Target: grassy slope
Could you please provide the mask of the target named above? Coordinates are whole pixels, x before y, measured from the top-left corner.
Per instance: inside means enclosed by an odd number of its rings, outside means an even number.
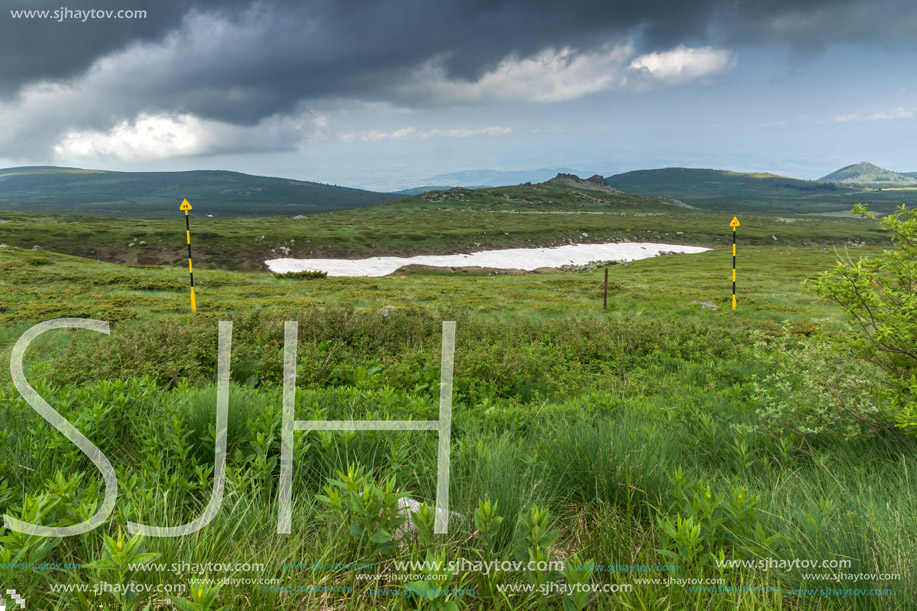
[[[139,217],[173,216],[182,200],[188,198],[199,215],[232,216],[265,215],[294,215],[353,208],[394,199],[398,196],[303,181],[250,175],[226,171],[152,172],[115,172],[49,167],[26,167],[20,168],[0,169],[0,209],[36,212]]]
[[[531,187],[509,187],[418,196],[354,210],[316,215],[296,220],[286,217],[264,218],[192,218],[192,247],[196,263],[203,267],[237,269],[261,269],[262,261],[283,256],[306,258],[355,258],[383,255],[407,255],[462,252],[498,248],[562,245],[573,242],[641,241],[715,246],[725,245],[732,239],[727,229],[732,213],[687,210],[654,198],[625,194],[610,194],[551,185]],[[27,213],[0,213],[0,243],[30,248],[36,245],[75,255],[120,263],[184,265],[185,261],[184,219],[178,212],[170,219],[121,219],[68,216],[46,216]],[[777,217],[741,214],[741,237],[749,245],[830,245],[854,241],[875,244],[885,240],[873,224],[856,219],[796,216]]]
[[[888,213],[902,203],[915,203],[917,195],[909,192],[888,192],[858,187],[802,180],[768,174],[750,174],[706,169],[668,168],[656,170],[642,170],[625,173],[605,178],[610,185],[626,192],[672,197],[702,208],[727,212],[764,211],[775,213],[818,213],[850,210],[855,203],[865,203],[875,210]]]
[[[601,272],[566,274],[459,276],[452,274],[415,273],[379,278],[330,278],[302,281],[275,278],[270,274],[221,271],[195,266],[195,282],[199,311],[218,314],[272,307],[349,306],[379,310],[385,305],[404,307],[413,304],[438,305],[446,294],[450,305],[482,313],[518,312],[552,316],[572,312],[595,312],[601,300]],[[1,321],[8,324],[73,315],[106,317],[114,321],[182,314],[188,309],[187,268],[125,267],[58,254],[13,248],[0,250],[0,266],[4,271]],[[705,316],[690,300],[712,301],[725,308],[730,297],[731,251],[721,249],[695,256],[669,256],[610,267],[611,316],[635,306],[648,311],[663,310],[669,316],[694,318]],[[742,246],[739,255],[742,301],[754,315],[777,321],[794,311],[798,317],[823,317],[829,310],[798,290],[802,280],[831,265],[837,254],[820,248]],[[871,252],[870,247],[850,247],[852,254]]]
[[[215,521],[198,536],[147,541],[161,562],[261,562],[266,570],[235,573],[232,578],[279,578],[282,584],[349,585],[353,592],[322,595],[269,593],[255,585],[223,586],[222,602],[240,609],[397,608],[398,600],[370,595],[379,580],[356,581],[356,571],[282,569],[281,562],[349,562],[363,558],[333,521],[320,520],[314,498],[324,478],[354,459],[400,481],[417,498],[432,500],[435,436],[419,434],[359,434],[348,442],[339,434],[313,444],[297,462],[294,535],[277,536],[274,470],[258,466],[258,435],[268,431],[269,454],[276,455],[281,320],[300,318],[301,419],[320,404],[329,418],[372,412],[394,418],[430,418],[436,403],[420,383],[436,374],[437,326],[443,318],[459,320],[453,429],[452,509],[467,516],[485,496],[497,501],[507,524],[495,557],[512,559],[515,521],[533,502],[550,509],[562,531],[553,558],[575,550],[601,564],[663,564],[654,514],[678,508],[669,479],[677,466],[725,495],[739,484],[762,501],[755,519],[767,533],[782,535],[770,558],[852,559],[851,572],[899,572],[903,582],[803,582],[798,571],[726,570],[726,584],[783,587],[784,593],[693,593],[683,586],[635,586],[633,593],[595,596],[589,608],[826,609],[907,609],[917,578],[913,550],[915,483],[901,474],[916,467],[914,444],[829,441],[779,457],[772,439],[740,432],[754,420],[753,376],[771,372],[751,346],[753,329],[778,336],[785,320],[797,338],[840,320],[840,312],[799,289],[802,281],[831,266],[836,255],[805,247],[740,246],[739,252],[739,311],[728,311],[731,250],[665,257],[610,267],[609,311],[601,311],[602,272],[484,277],[410,275],[373,279],[280,280],[265,274],[202,270],[197,274],[199,314],[190,317],[184,276],[179,270],[130,268],[30,250],[0,250],[4,300],[0,360],[8,359],[11,344],[30,324],[57,316],[87,316],[113,321],[111,337],[46,336],[31,348],[33,381],[52,371],[58,390],[38,381],[43,396],[71,411],[104,391],[131,397],[130,420],[114,414],[79,425],[136,480],[122,492],[116,521],[184,522],[196,515],[208,487],[177,490],[173,478],[196,480],[191,466],[213,462],[206,431],[213,414],[213,343],[217,320],[235,320],[230,461],[232,471],[226,499]],[[14,507],[23,492],[36,490],[56,469],[84,471],[95,482],[94,471],[29,450],[48,431],[21,401],[4,405],[0,422],[17,445],[3,444],[0,463],[27,466],[10,472],[6,500]],[[87,561],[99,556],[103,532],[117,534],[115,524],[67,541],[45,561]],[[13,575],[50,609],[56,600],[41,580],[73,583],[88,580],[90,570]],[[136,379],[121,390],[95,386],[85,395],[75,394],[78,382],[145,373],[173,384],[187,377],[193,384],[167,391]],[[893,596],[839,598],[789,594],[791,587],[890,587]],[[481,550],[471,528],[454,522],[449,540],[450,557],[474,558]],[[177,458],[176,435],[171,426],[191,427],[191,458]],[[188,575],[138,573],[137,583],[187,583]],[[592,576],[595,583],[634,583],[631,575],[603,572]],[[539,601],[516,594],[505,599],[504,609],[527,609]],[[679,578],[718,576],[680,561]],[[491,609],[496,602],[464,597],[462,609]],[[380,365],[383,378],[366,379],[355,367]],[[693,299],[715,301],[721,308],[715,313],[689,303]],[[382,305],[397,306],[389,320],[380,316]],[[63,608],[82,608],[75,599],[64,597]],[[171,510],[158,500],[168,488]],[[464,586],[483,587],[469,574]],[[109,594],[89,601],[113,604]],[[520,573],[503,580],[525,581]]]
[[[804,443],[746,431],[756,423],[756,383],[775,370],[773,346],[755,341],[787,334],[796,341],[815,331],[835,329],[843,314],[801,289],[801,282],[832,266],[837,254],[804,243],[882,242],[871,221],[800,218],[791,222],[742,214],[738,258],[739,311],[728,310],[731,282],[730,215],[656,207],[664,204],[621,195],[614,208],[571,190],[533,192],[509,189],[476,201],[477,194],[440,202],[420,198],[308,219],[328,252],[364,252],[368,234],[385,250],[468,247],[470,240],[574,240],[577,230],[678,241],[699,238],[725,247],[698,255],[670,256],[610,267],[609,311],[601,310],[602,272],[504,275],[412,274],[370,279],[284,280],[262,273],[224,271],[205,264],[195,267],[199,312],[189,314],[186,267],[125,267],[53,252],[77,228],[90,241],[99,225],[38,224],[25,215],[0,225],[1,241],[14,242],[23,230],[45,238],[47,250],[0,249],[0,361],[8,361],[12,344],[29,325],[58,316],[92,317],[113,322],[109,338],[81,332],[44,335],[30,348],[30,378],[54,406],[84,415],[78,426],[123,468],[120,506],[111,523],[92,533],[68,539],[45,558],[32,549],[23,560],[88,561],[99,557],[103,537],[128,520],[175,524],[195,518],[210,488],[194,471],[212,465],[213,351],[217,320],[234,320],[229,462],[231,474],[223,507],[213,523],[196,536],[147,541],[161,562],[260,562],[266,569],[213,577],[281,579],[282,585],[348,585],[353,592],[318,595],[266,592],[257,585],[224,586],[220,602],[240,609],[399,608],[399,598],[373,596],[368,588],[385,586],[378,579],[356,580],[356,571],[282,569],[282,562],[349,562],[364,558],[335,520],[324,520],[315,498],[326,478],[356,459],[382,476],[394,475],[417,499],[432,500],[435,436],[417,433],[305,435],[294,482],[294,535],[276,535],[276,472],[282,320],[300,319],[300,419],[321,407],[326,418],[430,418],[435,412],[440,320],[458,320],[451,508],[468,517],[485,496],[497,501],[504,520],[494,557],[510,559],[523,537],[516,520],[534,503],[550,509],[561,532],[551,552],[556,559],[576,551],[600,564],[664,564],[657,518],[688,510],[675,493],[675,469],[727,496],[739,485],[762,502],[752,518],[766,535],[780,534],[772,550],[752,553],[719,526],[720,542],[733,557],[851,559],[850,573],[902,573],[900,582],[803,581],[800,571],[726,570],[692,567],[681,557],[678,578],[725,577],[728,586],[774,586],[783,592],[704,593],[673,585],[635,585],[633,593],[594,595],[589,609],[907,609],[917,594],[915,479],[917,444],[892,440],[813,438]],[[79,490],[98,496],[96,472],[6,387],[0,398],[0,478],[0,507],[16,515],[24,493],[37,491],[57,472],[86,474]],[[40,608],[119,607],[110,594],[88,602],[50,594],[46,582],[116,581],[114,574],[88,569],[12,574]],[[232,232],[260,231],[270,245],[300,241],[303,232],[287,219],[219,219],[203,227],[231,245]],[[478,558],[485,553],[471,526],[455,521],[446,542],[450,557]],[[459,601],[465,609],[533,609],[543,598],[512,594],[503,599],[468,597]],[[890,596],[807,596],[789,593],[794,587],[892,587]],[[148,239],[161,221],[122,220],[111,226],[116,240],[142,228]],[[136,574],[138,583],[188,583],[188,575]],[[595,583],[634,583],[632,575],[603,571],[592,576]],[[83,383],[134,377],[122,387],[99,383],[80,394]],[[875,252],[875,246],[850,246],[854,257]],[[484,588],[477,575],[467,574],[463,586]],[[715,301],[720,310],[702,309],[690,300]],[[387,318],[380,313],[385,304],[397,307]],[[524,583],[524,574],[502,577]]]

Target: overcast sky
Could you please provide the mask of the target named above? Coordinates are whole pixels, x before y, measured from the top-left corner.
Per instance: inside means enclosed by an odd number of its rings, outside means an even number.
[[[917,4],[913,0],[845,1],[815,0],[602,0],[577,2],[481,0],[282,0],[248,1],[164,0],[133,2],[66,0],[68,10],[146,10],[146,18],[14,18],[13,11],[64,8],[32,0],[0,0],[0,166],[47,164],[109,169],[151,170],[226,169],[380,189],[409,187],[439,173],[484,168],[505,170],[568,167],[605,174],[670,165],[776,172],[811,179],[865,159],[896,171],[917,171]]]

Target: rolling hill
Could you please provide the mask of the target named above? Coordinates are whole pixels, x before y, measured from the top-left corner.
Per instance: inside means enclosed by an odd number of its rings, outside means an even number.
[[[385,209],[398,210],[410,209],[415,210],[426,208],[511,212],[571,213],[592,212],[622,214],[656,212],[676,212],[685,207],[682,203],[669,198],[625,193],[599,182],[602,177],[596,176],[589,179],[582,179],[575,175],[562,173],[542,183],[526,183],[514,186],[470,189],[459,187],[430,191],[405,198],[399,201],[379,205]]]
[[[819,213],[849,211],[855,203],[865,203],[878,212],[889,212],[902,203],[917,204],[917,191],[886,191],[855,185],[796,179],[768,173],[743,173],[710,169],[678,168],[659,169],[634,171],[606,177],[607,184],[628,193],[661,196],[677,199],[700,208],[730,212],[799,213]]]
[[[821,178],[819,181],[845,184],[878,186],[876,187],[891,186],[917,186],[917,178],[912,174],[899,173],[887,170],[868,162],[861,162],[840,169]]]
[[[46,166],[0,169],[0,210],[15,210],[50,213],[143,217],[171,216],[177,213],[179,203],[185,198],[191,200],[195,215],[238,216],[295,215],[349,209],[396,199],[402,196],[289,179],[249,175],[237,172],[204,170],[180,172],[117,172]]]

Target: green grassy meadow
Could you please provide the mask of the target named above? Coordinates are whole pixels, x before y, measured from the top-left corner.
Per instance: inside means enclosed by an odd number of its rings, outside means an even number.
[[[117,506],[106,524],[83,535],[53,540],[0,529],[0,576],[39,609],[697,609],[912,609],[917,592],[917,437],[896,431],[803,430],[768,419],[767,409],[778,402],[803,406],[824,399],[814,389],[854,381],[864,400],[882,404],[882,373],[825,348],[819,337],[846,332],[841,309],[817,299],[803,286],[845,256],[868,257],[889,245],[873,221],[830,217],[739,215],[738,310],[731,311],[731,215],[679,208],[635,196],[602,196],[557,188],[533,193],[519,186],[482,197],[476,192],[409,200],[292,220],[288,218],[192,219],[197,313],[190,312],[182,219],[94,218],[2,212],[0,262],[0,355],[6,363],[19,336],[36,323],[64,316],[110,321],[110,336],[82,330],[50,331],[31,344],[24,363],[30,385],[110,458],[120,482]],[[613,240],[670,242],[713,247],[699,255],[671,255],[609,267],[608,310],[602,309],[603,270],[553,273],[407,272],[381,278],[285,279],[264,272],[259,262],[274,256],[364,256]],[[0,385],[0,510],[13,517],[47,525],[74,525],[97,511],[104,486],[97,468],[21,399],[4,365]],[[393,540],[403,521],[393,509],[400,492],[432,507],[435,495],[437,442],[435,432],[296,432],[294,450],[292,533],[277,534],[284,320],[299,321],[295,418],[331,420],[427,420],[437,418],[442,320],[456,320],[449,535],[433,535],[430,507],[413,514],[417,535]],[[123,529],[128,521],[166,526],[187,523],[202,513],[213,483],[218,325],[233,320],[226,487],[221,509],[208,527],[181,538],[133,538]],[[564,560],[564,570],[446,571],[396,569],[395,562]],[[767,561],[823,561],[829,568],[773,568]],[[610,590],[591,593],[560,591],[577,583]],[[208,562],[242,567],[233,571],[200,569]],[[229,580],[221,586],[196,584],[199,579]],[[86,586],[86,592],[60,591],[61,585]],[[134,584],[134,594],[112,586]]]
[[[287,256],[297,258],[354,258],[387,255],[441,254],[491,249],[630,241],[673,243],[709,246],[728,246],[732,239],[727,227],[733,213],[686,209],[655,197],[597,192],[552,185],[538,185],[427,194],[358,209],[292,218],[286,216],[215,218],[196,216],[191,220],[194,261],[209,269],[262,270],[264,260]],[[8,211],[0,213],[0,242],[30,250],[35,246],[86,258],[128,264],[181,266],[186,263],[184,219],[177,210],[172,218],[135,219],[70,215],[50,215]],[[785,247],[790,245],[831,247],[848,243],[883,244],[888,240],[876,226],[857,219],[799,214],[774,216],[751,211],[742,214],[742,240],[748,245]],[[208,208],[196,205],[195,214],[205,215]]]

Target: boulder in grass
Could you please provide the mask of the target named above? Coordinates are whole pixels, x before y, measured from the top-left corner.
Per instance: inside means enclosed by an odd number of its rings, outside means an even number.
[[[412,515],[418,511],[421,503],[409,497],[398,498],[399,515],[406,520],[401,526],[397,528],[393,534],[393,540],[400,541],[404,538],[408,541],[412,540],[417,534],[417,530],[412,520]]]
[[[404,523],[393,532],[393,541],[408,543],[417,536],[417,530],[411,517],[420,509],[421,503],[409,497],[403,497],[398,500],[399,515],[405,519]],[[453,525],[460,525],[463,521],[464,517],[458,512],[449,512],[450,532]]]

